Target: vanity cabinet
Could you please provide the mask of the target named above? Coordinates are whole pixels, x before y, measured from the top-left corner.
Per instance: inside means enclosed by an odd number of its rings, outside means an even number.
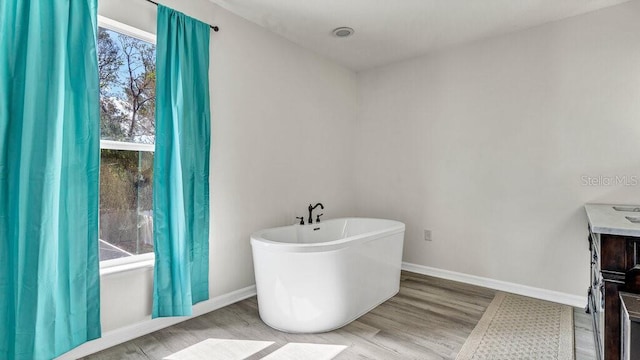
[[[593,232],[590,226],[589,231],[589,246],[591,254],[591,280],[588,292],[588,311],[592,316],[596,351],[599,359],[610,360],[617,360],[621,358],[621,341],[622,317],[620,292],[624,291],[631,292],[640,292],[640,250],[640,237],[615,235]],[[633,357],[630,359],[640,359],[640,357]]]

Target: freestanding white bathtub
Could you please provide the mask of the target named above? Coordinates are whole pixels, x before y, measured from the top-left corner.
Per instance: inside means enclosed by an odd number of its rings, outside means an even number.
[[[295,333],[311,333],[331,331],[351,322],[393,296],[399,291],[401,261],[405,227],[403,223],[391,220],[363,218],[344,218],[324,221],[316,224],[289,226],[262,230],[252,234],[251,238],[260,317],[267,325],[278,330]]]

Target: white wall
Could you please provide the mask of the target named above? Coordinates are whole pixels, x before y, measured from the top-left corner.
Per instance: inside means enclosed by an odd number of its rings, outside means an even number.
[[[358,215],[393,218],[407,223],[403,261],[577,295],[585,296],[589,277],[587,226],[582,204],[590,202],[639,203],[640,186],[583,186],[581,176],[640,176],[640,1],[626,4],[504,36],[441,51],[430,55],[358,74],[359,107],[356,160],[356,182]],[[423,229],[433,230],[433,242],[423,241]]]
[[[305,216],[308,203],[323,202],[325,217],[338,217],[353,214],[355,203],[352,174],[354,123],[356,115],[356,75],[351,72],[220,8],[205,0],[166,1],[162,3],[208,23],[220,26],[220,32],[211,34],[210,86],[212,115],[211,188],[210,295],[215,297],[255,284],[249,238],[251,232],[264,228],[295,223],[295,216]],[[102,277],[102,324],[105,332],[150,318],[152,270],[145,269],[126,273]],[[156,7],[143,0],[100,0],[99,14],[155,34]]]

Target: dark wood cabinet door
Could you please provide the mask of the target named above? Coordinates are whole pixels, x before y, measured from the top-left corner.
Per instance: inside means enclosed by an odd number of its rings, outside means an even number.
[[[625,273],[628,268],[627,261],[627,249],[629,245],[626,237],[618,236],[606,235],[602,234],[601,237],[601,256],[600,263],[602,271]]]
[[[623,274],[640,264],[640,239],[635,237],[629,237],[601,234],[601,258],[600,260],[601,270],[611,272],[617,272]]]

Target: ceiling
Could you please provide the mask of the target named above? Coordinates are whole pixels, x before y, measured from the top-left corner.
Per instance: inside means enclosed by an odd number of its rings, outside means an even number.
[[[435,49],[511,32],[622,3],[630,0],[209,0],[246,19],[356,71],[363,70],[424,54]],[[330,32],[341,25],[355,28],[355,34],[348,38],[335,38]]]

